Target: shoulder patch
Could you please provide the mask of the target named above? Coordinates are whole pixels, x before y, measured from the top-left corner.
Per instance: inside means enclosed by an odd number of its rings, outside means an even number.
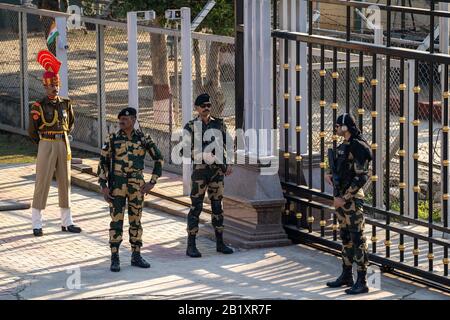
[[[41,106],[41,103],[39,101],[35,101],[32,105],[37,107]]]

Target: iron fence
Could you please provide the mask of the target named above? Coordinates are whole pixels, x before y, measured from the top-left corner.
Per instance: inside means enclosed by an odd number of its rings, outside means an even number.
[[[118,112],[128,104],[128,56],[127,27],[126,23],[81,16],[79,26],[73,27],[69,22],[67,33],[68,94],[73,103],[76,121],[73,133],[73,147],[98,153],[107,133],[117,129],[116,120]],[[160,148],[166,160],[165,170],[181,173],[181,167],[170,162],[172,132],[181,128],[181,77],[182,67],[179,30],[159,28],[138,24],[138,71],[139,117],[142,130],[150,134]],[[41,21],[42,17],[51,19],[57,16],[65,16],[70,21],[74,17],[64,14],[17,6],[0,4],[0,15],[9,22],[0,27],[1,52],[0,57],[1,72],[0,83],[0,105],[3,111],[0,117],[0,129],[25,134],[28,124],[28,103],[42,98],[43,91],[41,82],[42,68],[36,61],[37,52],[47,48]],[[194,83],[194,96],[201,91],[209,92],[216,107],[213,111],[215,115],[224,118],[230,130],[234,132],[234,38],[193,32],[193,62],[192,79]]]
[[[448,97],[448,85],[450,56],[446,53],[438,54],[434,44],[425,52],[408,48],[403,44],[395,45],[387,23],[386,44],[373,44],[353,37],[348,23],[343,37],[315,35],[313,25],[313,3],[322,2],[361,8],[371,4],[353,1],[347,2],[327,0],[323,1],[306,1],[308,8],[308,31],[289,31],[278,28],[276,19],[272,35],[276,41],[274,86],[278,99],[274,100],[274,112],[279,115],[278,122],[283,142],[280,154],[283,159],[280,173],[287,202],[283,218],[286,229],[293,239],[316,243],[338,249],[337,236],[338,226],[334,209],[329,202],[332,198],[324,180],[326,165],[325,154],[327,147],[335,148],[339,141],[335,129],[337,115],[346,112],[352,113],[371,146],[373,157],[369,181],[366,187],[366,203],[363,208],[368,215],[366,222],[370,226],[366,232],[371,244],[370,259],[388,269],[395,268],[449,286],[448,271],[448,216]],[[450,18],[450,13],[433,8],[427,11],[411,8],[393,7],[390,1],[379,6],[389,16],[393,12],[412,11],[416,14],[423,13],[430,19],[430,26],[435,26],[434,18]],[[302,128],[299,121],[307,117],[307,126]],[[430,39],[434,39],[434,27],[429,30]],[[300,63],[304,54],[308,57],[305,63]],[[345,20],[350,21],[350,8]],[[306,89],[306,94],[301,96],[302,87]]]

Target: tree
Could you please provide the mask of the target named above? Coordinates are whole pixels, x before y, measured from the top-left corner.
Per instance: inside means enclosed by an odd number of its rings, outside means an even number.
[[[220,51],[222,47],[222,43],[212,42],[210,47],[209,54],[206,58],[206,76],[205,83],[202,85],[200,58],[198,48],[198,42],[194,41],[194,57],[196,74],[200,73],[194,84],[195,91],[200,90],[209,93],[214,103],[213,106],[212,114],[216,116],[221,116],[225,103],[223,92],[220,83]],[[126,17],[126,12],[130,11],[145,10],[154,10],[156,13],[156,20],[151,23],[154,27],[162,27],[166,22],[164,16],[165,10],[173,8],[180,8],[184,6],[191,8],[192,20],[197,15],[208,1],[206,0],[113,0],[111,7],[114,17]],[[166,36],[158,34],[150,34],[151,48],[154,101],[154,106],[162,103],[166,104],[171,95],[167,64],[168,62]],[[216,0],[216,4],[214,8],[202,22],[199,29],[215,34],[226,35],[232,35],[234,32],[234,0]]]
[[[222,87],[220,81],[220,54],[224,44],[217,42],[212,42],[209,49],[209,53],[206,58],[206,76],[205,83],[201,85],[201,74],[199,79],[199,72],[202,68],[196,65],[200,62],[198,42],[194,40],[194,52],[196,76],[196,83],[195,88],[201,87],[201,91],[206,92],[210,95],[213,102],[211,113],[214,116],[221,117],[225,106],[225,99]],[[210,33],[229,36],[234,34],[234,0],[216,0],[216,5],[202,22],[198,28]],[[191,1],[193,3],[193,11],[198,12],[203,8],[207,1],[202,1],[199,3],[196,1]]]

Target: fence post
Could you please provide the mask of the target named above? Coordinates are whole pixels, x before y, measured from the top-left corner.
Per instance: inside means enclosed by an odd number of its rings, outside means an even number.
[[[96,26],[96,50],[97,70],[96,74],[97,78],[97,95],[98,117],[98,137],[99,147],[101,147],[103,143],[107,136],[106,102],[105,89],[105,74],[104,51],[104,25],[98,24]]]
[[[139,116],[139,105],[138,100],[139,96],[138,91],[138,63],[137,40],[137,16],[136,12],[127,12],[127,25],[128,47],[128,106],[136,109]]]
[[[307,78],[308,72],[307,53],[308,51],[306,43],[300,43],[300,63],[302,70],[300,73],[300,95],[302,98],[300,102],[300,126],[305,129],[301,131],[300,134],[300,138],[302,142],[300,145],[301,150],[300,151],[301,154],[305,154],[307,151],[307,136],[308,130],[305,130],[308,126],[308,101],[307,86],[308,80]],[[298,15],[299,19],[297,19],[299,25],[298,26],[300,32],[307,32],[307,1],[299,1],[297,8]],[[293,126],[293,130],[295,130],[295,126]]]
[[[267,132],[267,136],[263,139],[260,135],[260,144],[259,157],[270,157],[274,155],[278,156],[277,150],[274,150],[273,141],[273,131],[269,130],[272,129],[273,109],[271,105],[270,93],[271,83],[270,76],[271,72],[271,68],[261,66],[271,66],[272,62],[271,49],[271,28],[270,15],[271,11],[270,4],[270,0],[264,0],[260,2],[259,10],[260,16],[260,27],[259,32],[260,50],[259,61],[261,93],[259,103],[261,120],[257,127],[268,131]]]
[[[244,125],[244,84],[245,86],[244,77],[244,38],[243,31],[240,27],[244,22],[244,0],[235,0],[235,26],[236,24],[235,33],[235,129],[243,129]]]
[[[191,23],[191,12],[189,7],[181,7],[181,45],[182,67],[182,81],[181,85],[182,89],[182,121],[183,125],[192,119],[192,59]],[[183,164],[183,194],[187,196],[190,192],[190,177],[191,169],[190,164]]]
[[[296,71],[295,67],[296,63],[296,41],[290,41],[289,44],[289,77],[288,75],[290,97],[289,102],[289,118],[284,121],[285,123],[289,123],[289,152],[294,153],[296,152],[296,133],[295,129],[296,125],[296,102],[295,98],[296,90]],[[297,12],[296,8],[298,4],[297,1],[291,1],[288,3],[289,19],[289,30],[298,31],[298,25],[296,16]]]
[[[28,66],[27,27],[27,14],[24,12],[18,12],[19,22],[19,30],[20,52],[20,86],[21,112],[21,128],[25,130],[27,129],[29,118],[29,93],[28,70]]]
[[[450,29],[449,20],[450,19],[442,17],[439,22],[440,26],[440,37],[439,35],[440,53],[443,54],[449,54],[449,45],[450,47],[449,38],[449,33]],[[441,96],[443,96],[445,90],[444,85],[445,77],[449,77],[449,75],[445,74],[445,70],[444,65],[440,65],[441,75]],[[439,5],[439,9],[442,11],[449,11],[450,7],[448,3],[441,2]],[[444,147],[448,149],[449,145],[445,146],[442,144],[443,138],[443,132],[441,132],[441,159],[444,159],[444,152],[443,154]],[[447,217],[447,222],[450,217],[450,207],[449,205],[446,213],[441,210],[442,216],[442,220],[445,221],[444,218],[445,214]],[[444,166],[441,160],[441,174],[444,170]],[[441,197],[441,208],[444,208],[443,204],[444,200]],[[444,109],[442,107],[442,119],[444,119]],[[448,184],[449,177],[447,176],[443,178],[446,179]],[[444,102],[442,100],[442,106],[444,107]],[[443,190],[441,189],[442,194],[444,194]]]
[[[406,64],[407,76],[407,86],[408,90],[407,103],[407,110],[406,114],[407,120],[407,129],[406,142],[407,149],[406,166],[406,175],[408,178],[406,193],[407,204],[405,212],[408,217],[413,217],[414,203],[414,196],[413,192],[414,182],[414,174],[410,174],[414,172],[414,163],[413,159],[414,147],[414,128],[412,122],[414,119],[414,91],[413,93],[415,74],[415,60],[408,60]]]
[[[64,97],[68,97],[69,93],[68,82],[68,68],[67,51],[68,47],[67,40],[67,17],[56,17],[55,19],[57,28],[59,35],[57,39],[56,52],[57,57],[61,62],[60,73],[61,85],[60,94]]]
[[[384,208],[384,179],[382,178],[384,175],[384,167],[385,167],[383,159],[385,154],[383,151],[384,148],[383,139],[385,131],[381,128],[385,128],[385,125],[391,125],[385,123],[385,114],[386,112],[384,106],[386,92],[385,87],[385,72],[390,72],[390,70],[386,70],[386,64],[384,59],[379,54],[377,57],[377,76],[378,82],[377,89],[377,96],[376,107],[378,114],[376,121],[377,128],[376,139],[378,146],[376,154],[377,155],[376,164],[376,171],[379,178],[376,183],[377,185],[376,196],[378,208]],[[382,46],[383,44],[383,31],[381,25],[377,24],[375,28],[375,44]]]

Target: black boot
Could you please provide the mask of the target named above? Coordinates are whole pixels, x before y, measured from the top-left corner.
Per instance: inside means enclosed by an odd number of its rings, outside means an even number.
[[[354,283],[353,278],[352,271],[352,267],[343,265],[343,270],[341,274],[335,281],[331,281],[326,283],[327,286],[333,288],[337,288],[343,286],[353,286]]]
[[[202,256],[201,254],[196,247],[196,235],[188,235],[188,243],[186,253],[186,255],[194,258],[198,258]]]
[[[113,272],[119,272],[120,270],[120,263],[119,254],[117,251],[116,253],[112,253],[111,258],[111,263],[110,270]]]
[[[131,264],[133,266],[134,266],[142,268],[150,268],[150,264],[144,259],[142,257],[140,254],[140,252],[135,251],[132,253]]]
[[[216,238],[216,248],[217,252],[220,252],[224,254],[232,254],[234,251],[230,247],[226,246],[223,240],[223,233],[221,232],[217,232],[217,231],[215,232]]]
[[[366,276],[367,272],[365,271],[358,271],[357,274],[357,279],[354,285],[350,288],[344,291],[348,294],[360,294],[369,292],[369,288],[368,288],[366,280]]]
[[[66,227],[62,226],[61,228],[63,232],[80,233],[81,233],[82,229],[79,227],[75,225],[70,225]]]
[[[37,228],[39,229],[33,229],[33,232],[34,236],[38,237],[39,236],[43,236],[43,233],[42,228]]]

